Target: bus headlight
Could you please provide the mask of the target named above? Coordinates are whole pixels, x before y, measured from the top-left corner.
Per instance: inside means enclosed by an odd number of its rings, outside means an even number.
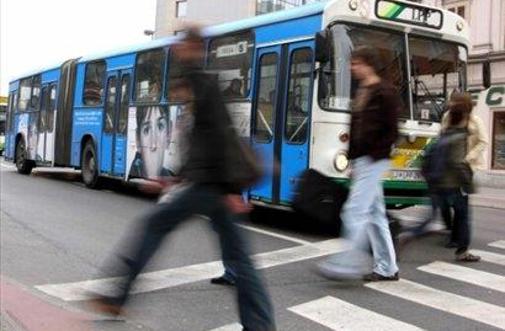
[[[337,153],[334,159],[334,166],[337,171],[342,172],[347,169],[347,168],[349,165],[349,160],[345,152],[340,152],[338,153]]]

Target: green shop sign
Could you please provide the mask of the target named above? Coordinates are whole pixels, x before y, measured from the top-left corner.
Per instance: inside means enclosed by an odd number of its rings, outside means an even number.
[[[492,86],[487,90],[483,92],[476,92],[472,93],[473,100],[477,103],[482,94],[485,98],[485,104],[490,107],[496,107],[505,106],[505,85],[503,86]]]

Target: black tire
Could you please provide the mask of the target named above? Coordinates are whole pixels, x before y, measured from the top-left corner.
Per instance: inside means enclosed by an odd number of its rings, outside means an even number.
[[[94,145],[91,141],[88,141],[85,146],[82,152],[81,159],[81,171],[82,179],[87,188],[95,189],[98,188],[99,180],[98,166],[97,162],[96,151]]]
[[[34,166],[33,161],[27,159],[27,154],[26,145],[24,139],[21,139],[17,142],[16,147],[16,157],[15,162],[18,173],[26,175],[30,174]]]

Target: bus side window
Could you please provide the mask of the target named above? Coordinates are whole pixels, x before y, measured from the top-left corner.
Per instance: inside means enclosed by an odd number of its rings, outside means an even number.
[[[57,89],[56,84],[51,84],[49,88],[49,102],[47,114],[47,132],[53,132],[54,124],[54,114],[56,110],[56,91]]]
[[[32,80],[31,78],[27,78],[20,81],[19,90],[18,89],[17,110],[20,111],[26,111],[28,108],[29,103],[31,99]]]
[[[45,86],[42,88],[41,95],[41,105],[40,109],[39,128],[39,132],[43,132],[47,130],[47,109],[49,96],[48,93],[48,88],[49,87]]]
[[[104,90],[103,84],[104,84],[106,65],[105,61],[101,60],[103,61],[99,61],[88,63],[86,66],[85,83],[83,95],[83,101],[84,105],[89,106],[96,106],[101,104]]]
[[[307,135],[310,89],[312,81],[311,77],[312,71],[313,54],[310,48],[297,49],[292,53],[291,60],[290,76],[289,81],[288,106],[285,127],[285,135],[289,143],[301,143],[305,142]]]
[[[33,77],[32,88],[30,102],[30,107],[31,109],[36,111],[40,110],[40,102],[41,82],[41,76],[39,75]]]
[[[277,67],[278,57],[276,53],[270,53],[261,56],[259,67],[258,89],[257,94],[256,108],[254,116],[254,126],[253,135],[255,140],[261,142],[270,142],[273,138],[275,118],[275,90],[277,82]]]
[[[159,102],[161,97],[162,86],[161,86],[165,61],[165,52],[162,48],[141,53],[137,57],[135,68],[135,88],[134,99],[138,102]]]

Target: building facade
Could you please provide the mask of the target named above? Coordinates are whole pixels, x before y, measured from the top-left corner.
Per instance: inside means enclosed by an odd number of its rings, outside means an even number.
[[[184,29],[185,24],[190,23],[196,23],[204,25],[210,25],[228,22],[267,13],[291,8],[319,0],[157,0],[156,26],[155,33],[155,38],[175,35]]]

